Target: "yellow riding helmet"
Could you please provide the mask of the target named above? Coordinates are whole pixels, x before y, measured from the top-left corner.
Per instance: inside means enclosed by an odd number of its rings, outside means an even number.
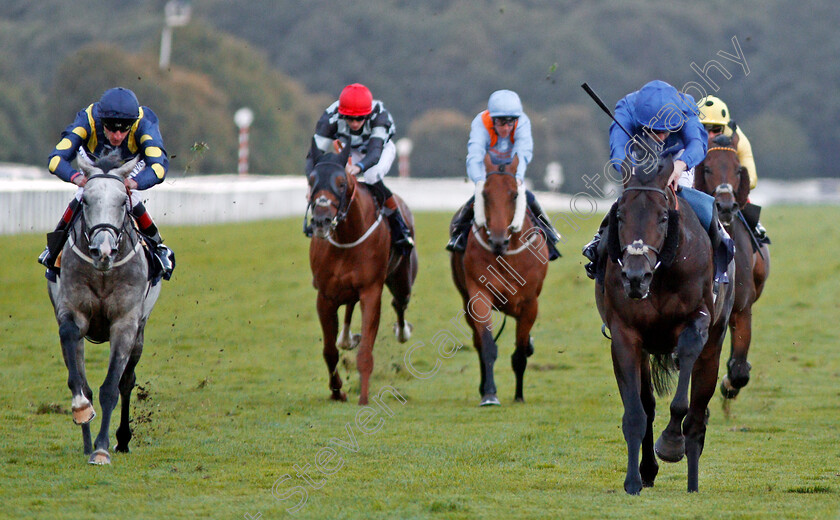
[[[727,125],[730,121],[730,114],[727,105],[721,100],[714,96],[707,96],[699,101],[697,105],[701,112],[700,119],[702,124],[707,125]]]

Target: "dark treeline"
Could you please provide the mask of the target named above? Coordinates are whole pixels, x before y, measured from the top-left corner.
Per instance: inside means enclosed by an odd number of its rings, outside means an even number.
[[[316,117],[347,82],[365,82],[395,115],[399,137],[414,138],[413,174],[462,176],[469,121],[483,107],[490,92],[501,87],[518,91],[534,123],[535,157],[528,176],[540,185],[547,162],[558,161],[564,166],[566,191],[586,189],[581,177],[601,171],[607,158],[606,132],[609,122],[578,86],[587,80],[610,105],[651,78],[665,79],[679,88],[693,81],[713,93],[694,68],[704,69],[753,143],[761,179],[840,176],[837,168],[840,109],[840,70],[833,64],[840,52],[840,35],[834,30],[840,14],[832,2],[802,4],[788,1],[698,2],[693,5],[656,0],[570,2],[565,0],[458,1],[452,0],[375,0],[358,2],[253,0],[245,4],[212,0],[193,1],[190,25],[175,29],[170,70],[160,71],[157,66],[164,0],[126,3],[115,0],[69,4],[52,0],[5,0],[0,15],[0,94],[0,160],[42,164],[60,132],[77,110],[117,83],[130,87],[160,116],[175,175],[182,172],[223,173],[236,170],[236,131],[231,115],[245,104],[256,112],[252,138],[252,172],[299,173]],[[744,65],[721,56],[735,54],[734,37],[744,56]]]

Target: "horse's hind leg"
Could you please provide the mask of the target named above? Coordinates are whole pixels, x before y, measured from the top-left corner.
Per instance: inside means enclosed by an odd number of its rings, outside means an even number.
[[[747,360],[751,339],[751,305],[749,305],[739,312],[732,312],[730,324],[732,350],[727,365],[727,373],[721,382],[721,392],[725,398],[731,399],[737,396],[741,388],[749,383],[751,366]]]
[[[342,381],[337,369],[339,358],[339,353],[336,347],[336,340],[338,329],[338,321],[337,314],[338,306],[332,301],[326,298],[319,291],[316,304],[323,335],[323,356],[327,365],[329,377],[329,387],[331,391],[331,400],[346,401],[347,399],[346,393],[341,390],[342,386]]]
[[[345,305],[345,314],[343,326],[337,342],[337,347],[344,350],[352,350],[359,346],[361,338],[361,334],[352,334],[351,328],[352,316],[355,305],[355,301]]]
[[[533,342],[530,335],[530,331],[535,321],[537,313],[537,304],[535,299],[532,304],[523,307],[522,315],[517,319],[515,352],[511,356],[512,365],[515,375],[516,380],[515,397],[515,402],[524,402],[523,389],[524,374],[527,366],[527,358],[533,354],[534,350]]]
[[[405,312],[409,304],[414,276],[412,276],[412,266],[416,264],[416,252],[412,250],[412,256],[403,258],[400,265],[390,277],[386,280],[386,284],[393,296],[391,304],[395,311],[397,316],[397,321],[394,325],[394,331],[396,338],[400,343],[404,343],[408,341],[413,330],[413,326],[405,320]]]
[[[648,357],[642,360],[641,369],[641,400],[647,419],[645,433],[642,442],[642,454],[640,467],[640,471],[643,487],[653,487],[655,479],[658,473],[659,467],[654,450],[653,431],[653,426],[655,415],[655,396],[651,382],[650,363]]]
[[[136,383],[136,379],[135,368],[141,356],[143,347],[143,338],[144,334],[141,329],[135,347],[130,356],[119,385],[121,405],[121,414],[120,425],[116,433],[117,444],[114,451],[125,453],[129,452],[129,443],[132,437],[132,432],[130,426],[130,401],[131,393]]]

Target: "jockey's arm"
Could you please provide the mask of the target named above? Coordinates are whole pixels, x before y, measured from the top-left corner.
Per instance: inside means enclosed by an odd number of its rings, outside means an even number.
[[[524,180],[525,173],[533,155],[533,141],[531,129],[531,122],[527,115],[523,113],[520,117],[517,123],[512,154],[514,158],[519,158],[515,165],[516,178],[521,184]]]
[[[142,124],[146,121],[141,120],[141,125],[136,132],[137,141],[140,147],[139,156],[145,162],[145,167],[131,178],[137,183],[134,189],[144,190],[162,182],[168,170],[169,162],[167,153],[163,146],[162,138],[156,124]]]
[[[63,131],[60,140],[48,158],[48,170],[62,180],[76,184],[83,183],[83,174],[73,168],[71,163],[75,158],[78,150],[88,139],[91,131],[87,119],[86,111],[80,111],[73,123]]]
[[[484,163],[484,159],[490,143],[490,137],[481,119],[481,113],[472,121],[470,134],[467,149],[466,170],[468,178],[473,182],[477,182],[485,179],[486,175]]]
[[[755,189],[757,182],[757,175],[755,162],[750,142],[746,135],[742,131],[739,125],[736,130],[739,139],[737,149],[737,154],[739,161],[743,167],[745,167],[748,173],[750,181],[750,189]]]

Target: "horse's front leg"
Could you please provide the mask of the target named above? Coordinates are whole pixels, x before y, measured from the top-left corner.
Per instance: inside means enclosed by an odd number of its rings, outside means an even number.
[[[323,356],[327,365],[329,377],[329,387],[331,391],[331,400],[346,401],[347,399],[346,393],[341,390],[342,386],[342,381],[337,369],[339,358],[339,353],[336,347],[336,339],[338,331],[338,315],[337,317],[338,306],[336,302],[326,297],[319,291],[317,296],[316,305],[323,336]]]
[[[102,414],[102,419],[99,432],[94,442],[94,450],[89,459],[89,463],[99,465],[110,464],[111,458],[108,450],[110,446],[109,433],[111,417],[119,398],[119,385],[135,345],[139,331],[139,316],[130,315],[113,322],[110,329],[110,354],[108,370],[104,381],[99,390],[99,397]]]
[[[538,303],[535,297],[533,300],[523,305],[521,314],[517,320],[515,350],[511,357],[512,365],[515,375],[516,380],[515,397],[515,402],[524,402],[523,389],[524,374],[527,366],[527,358],[533,354],[534,350],[533,340],[530,335],[530,331],[535,321],[538,311]]]
[[[642,403],[647,419],[646,428],[642,443],[642,454],[640,468],[643,487],[653,487],[655,479],[659,471],[659,467],[654,449],[653,431],[653,427],[655,416],[655,397],[653,387],[651,383],[651,371],[649,357],[645,356],[642,360],[641,369],[641,387],[640,385]]]
[[[689,385],[695,362],[706,344],[709,334],[710,312],[704,308],[696,312],[694,317],[678,336],[676,351],[679,368],[678,382],[674,397],[670,405],[670,421],[655,444],[655,450],[660,459],[666,462],[679,462],[685,454],[685,441],[683,433],[682,423],[688,411],[689,403],[688,393]]]
[[[621,327],[610,324],[610,330],[613,334],[611,349],[614,373],[624,408],[622,423],[622,429],[627,447],[627,470],[623,488],[629,494],[636,495],[640,493],[643,486],[639,463],[639,454],[649,423],[641,397],[641,389],[643,385],[649,385],[650,381],[642,381],[642,359],[641,340],[635,332],[625,330]]]
[[[352,333],[351,328],[352,316],[356,302],[352,302],[345,305],[345,311],[344,322],[337,343],[338,348],[345,350],[354,350],[359,344],[361,339],[361,335]]]
[[[499,406],[500,402],[497,396],[497,390],[494,378],[494,366],[498,353],[498,348],[493,336],[491,328],[486,324],[479,324],[479,336],[481,347],[479,352],[482,369],[482,378],[483,384],[481,389],[482,397],[480,402],[480,406]]]
[[[59,317],[59,333],[63,356],[68,372],[68,378],[67,383],[72,395],[71,407],[74,423],[78,425],[87,425],[96,415],[91,401],[92,397],[92,392],[85,378],[83,359],[84,359],[84,334],[72,313],[66,312]],[[89,428],[85,446],[86,454],[90,452],[89,440]],[[82,325],[86,327],[86,321]]]
[[[699,461],[704,446],[707,420],[708,404],[714,394],[716,385],[720,359],[720,354],[725,335],[726,324],[725,320],[718,324],[710,331],[708,343],[696,361],[692,375],[691,398],[688,414],[684,422],[683,429],[685,433],[686,441],[687,475],[687,492],[697,492],[699,488]]]
[[[373,349],[379,326],[381,310],[381,300],[383,285],[375,282],[360,293],[360,300],[362,315],[362,335],[360,347],[357,356],[357,364],[360,375],[360,392],[359,405],[368,405],[368,400],[370,376],[373,370]]]

